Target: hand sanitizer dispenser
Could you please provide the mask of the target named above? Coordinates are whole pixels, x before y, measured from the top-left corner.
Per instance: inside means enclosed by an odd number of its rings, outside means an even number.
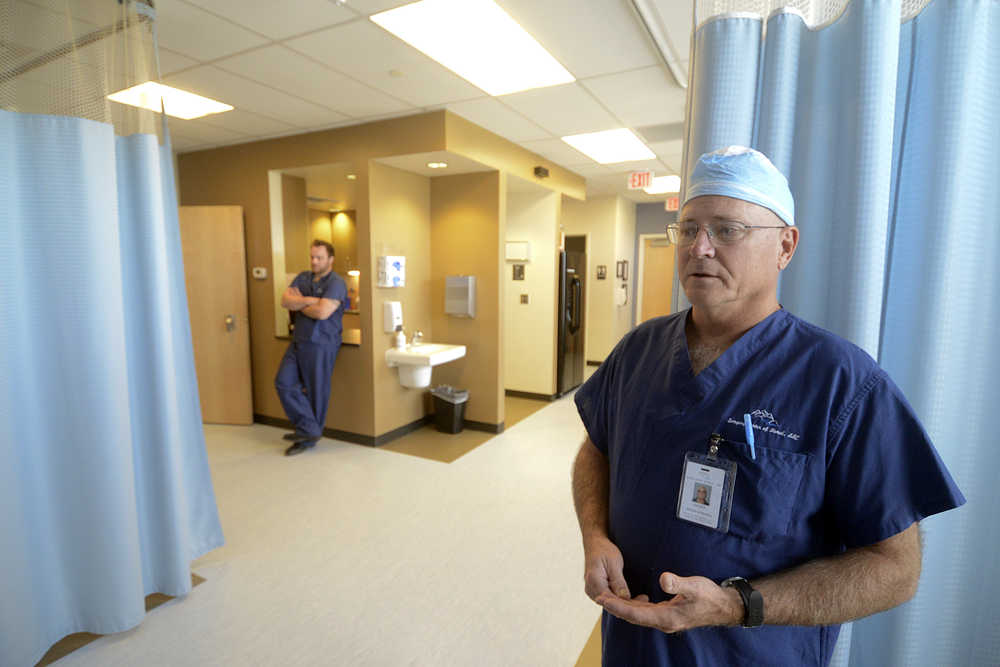
[[[397,301],[386,301],[384,304],[384,331],[387,333],[394,333],[397,327],[403,325],[401,302]]]

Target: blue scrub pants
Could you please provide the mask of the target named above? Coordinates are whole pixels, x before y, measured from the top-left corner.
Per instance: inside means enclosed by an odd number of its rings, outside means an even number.
[[[321,437],[328,409],[331,390],[331,378],[340,345],[291,342],[281,362],[275,381],[275,388],[287,416],[299,433]]]

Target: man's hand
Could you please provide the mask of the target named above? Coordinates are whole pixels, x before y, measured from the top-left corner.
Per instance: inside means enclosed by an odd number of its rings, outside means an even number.
[[[592,599],[600,603],[598,598],[604,595],[628,600],[631,596],[623,575],[623,556],[617,546],[608,539],[602,536],[595,536],[585,541],[585,592]]]
[[[664,592],[675,595],[671,600],[655,604],[650,602],[647,595],[640,595],[631,600],[612,595],[610,591],[598,595],[594,600],[614,616],[634,624],[654,628],[666,633],[673,633],[704,626],[738,625],[744,617],[743,603],[736,589],[723,588],[711,580],[703,577],[681,577],[665,571],[660,577],[659,583]]]

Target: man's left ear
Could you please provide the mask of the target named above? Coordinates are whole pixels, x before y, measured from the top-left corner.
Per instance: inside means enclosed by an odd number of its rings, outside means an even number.
[[[799,236],[799,229],[793,225],[780,230],[780,252],[778,258],[778,265],[779,271],[785,269],[790,262],[794,254],[797,247]]]

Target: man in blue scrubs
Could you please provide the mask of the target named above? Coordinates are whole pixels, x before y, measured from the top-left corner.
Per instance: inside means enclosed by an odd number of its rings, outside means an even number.
[[[313,447],[322,435],[329,404],[332,372],[341,343],[343,306],[346,296],[346,285],[343,279],[333,271],[334,249],[329,242],[314,240],[310,249],[311,270],[298,274],[282,296],[281,306],[295,313],[293,338],[281,362],[275,381],[275,387],[285,412],[296,431],[283,437],[294,442],[285,452],[286,456],[296,455]]]
[[[783,310],[777,300],[778,275],[791,261],[799,238],[788,181],[762,153],[734,146],[701,156],[694,170],[677,223],[668,225],[668,236],[676,247],[678,275],[692,308],[647,322],[627,334],[574,398],[588,435],[577,456],[573,473],[574,499],[583,537],[586,593],[604,608],[602,632],[604,665],[826,665],[830,660],[841,623],[896,606],[914,596],[922,564],[917,522],[965,502],[905,398],[887,375],[862,349]],[[694,501],[698,484],[707,488],[707,505]]]

